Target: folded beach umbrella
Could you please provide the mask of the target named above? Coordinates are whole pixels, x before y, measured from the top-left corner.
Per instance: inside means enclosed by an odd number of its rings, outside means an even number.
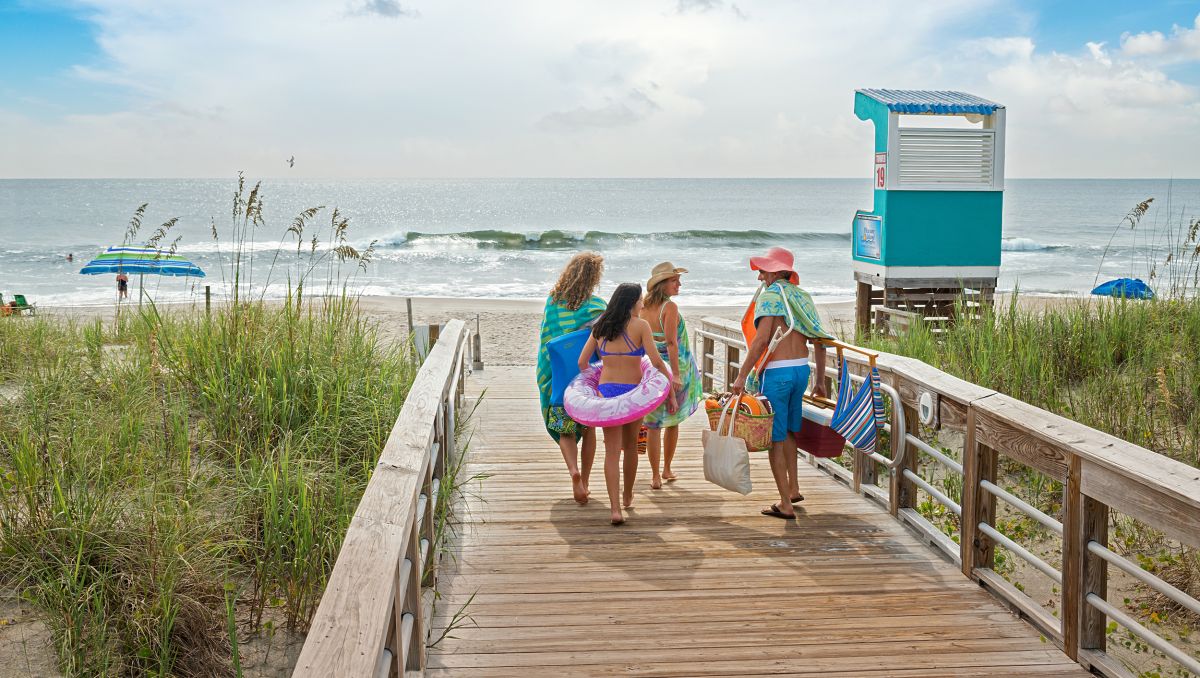
[[[1103,283],[1092,290],[1090,294],[1132,299],[1153,299],[1155,295],[1153,289],[1140,279],[1122,278]]]
[[[80,273],[86,275],[123,273],[130,274],[148,274],[170,276],[204,277],[205,273],[195,264],[180,255],[167,253],[152,248],[122,246],[109,248],[81,269]]]

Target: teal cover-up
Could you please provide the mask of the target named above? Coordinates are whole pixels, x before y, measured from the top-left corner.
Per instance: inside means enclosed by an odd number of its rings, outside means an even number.
[[[554,301],[553,296],[548,296],[545,304],[540,334],[536,374],[542,414],[550,436],[557,442],[560,436],[560,432],[550,429],[552,419],[560,429],[568,418],[562,408],[550,406],[552,375],[548,351],[546,345],[550,340],[579,329],[596,319],[606,309],[606,301],[594,295],[577,310],[572,310]]]
[[[679,372],[682,382],[682,389],[676,393],[679,409],[674,413],[668,413],[666,402],[644,417],[644,424],[649,428],[660,429],[679,425],[695,412],[702,398],[702,383],[692,354],[688,335],[683,317],[680,314],[677,333],[679,365],[671,367]],[[655,344],[665,363],[670,363],[667,343],[663,332],[653,332]],[[666,306],[665,302],[659,312],[659,325],[665,330],[662,320],[662,313]]]

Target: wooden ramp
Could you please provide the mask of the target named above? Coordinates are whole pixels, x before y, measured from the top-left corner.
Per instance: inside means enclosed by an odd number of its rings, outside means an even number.
[[[650,491],[648,467],[641,468],[633,507],[624,526],[609,526],[600,450],[591,481],[592,503],[576,506],[561,457],[541,426],[532,368],[490,368],[471,377],[471,393],[486,392],[476,414],[466,473],[490,475],[468,491],[460,534],[442,559],[434,637],[462,605],[470,618],[432,650],[425,676],[832,676],[1079,676],[1090,675],[891,518],[886,511],[802,463],[802,502],[796,523],[760,516],[758,511],[776,498],[765,454],[753,457],[755,492],[744,498],[703,481],[699,435],[707,421],[696,415],[683,427],[676,467],[680,480]]]

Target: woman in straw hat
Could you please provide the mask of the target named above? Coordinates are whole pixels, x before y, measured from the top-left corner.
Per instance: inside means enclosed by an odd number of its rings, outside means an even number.
[[[647,291],[641,315],[651,326],[657,350],[674,373],[673,386],[677,408],[671,411],[665,403],[645,417],[644,422],[649,430],[648,449],[652,472],[651,489],[661,489],[663,479],[672,480],[676,478],[671,466],[677,444],[679,432],[678,425],[694,413],[702,397],[702,385],[690,348],[690,344],[684,321],[676,304],[670,299],[681,290],[681,276],[688,269],[675,267],[671,262],[662,262],[653,267],[646,287]],[[661,474],[659,468],[660,449],[663,462]]]
[[[551,340],[590,325],[606,308],[606,302],[594,294],[599,285],[604,266],[602,256],[593,252],[583,252],[574,256],[564,269],[547,298],[541,325],[538,358],[536,372],[542,414],[547,431],[559,446],[572,480],[573,497],[579,504],[586,504],[589,496],[588,484],[596,449],[595,430],[579,424],[569,417],[561,405],[550,405],[552,374],[547,343]],[[582,465],[579,461],[582,446]]]

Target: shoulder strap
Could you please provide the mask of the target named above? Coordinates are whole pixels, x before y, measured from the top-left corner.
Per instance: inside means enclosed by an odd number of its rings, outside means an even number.
[[[664,316],[666,308],[670,302],[669,300],[660,305],[660,310],[658,316],[658,320],[660,327],[660,331],[654,334],[660,334],[665,337],[666,333],[666,329],[664,320]]]

